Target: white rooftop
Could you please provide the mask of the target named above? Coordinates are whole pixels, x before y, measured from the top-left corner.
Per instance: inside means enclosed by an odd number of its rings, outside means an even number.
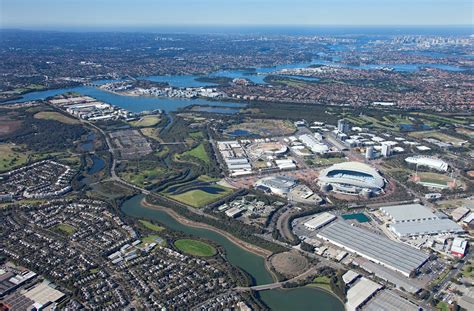
[[[404,205],[400,205],[381,207],[380,210],[391,217],[394,222],[398,222],[419,221],[430,219],[434,219],[438,218],[430,209],[422,205],[418,204],[408,204]]]
[[[369,299],[377,291],[383,287],[379,284],[374,282],[364,277],[362,277],[359,281],[352,286],[347,292],[347,300],[346,307],[348,311],[355,311],[358,307]]]
[[[449,219],[432,219],[419,222],[405,222],[393,224],[389,228],[400,237],[407,236],[427,235],[438,234],[455,233],[459,233],[464,232],[461,226]]]
[[[353,270],[348,270],[342,277],[343,280],[345,284],[351,283],[353,281],[361,275]]]

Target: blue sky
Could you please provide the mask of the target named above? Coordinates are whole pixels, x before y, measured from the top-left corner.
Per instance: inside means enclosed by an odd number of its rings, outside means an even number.
[[[2,28],[18,27],[31,28],[77,27],[130,26],[135,27],[169,25],[334,25],[473,25],[473,1],[469,0],[0,0],[0,24]]]

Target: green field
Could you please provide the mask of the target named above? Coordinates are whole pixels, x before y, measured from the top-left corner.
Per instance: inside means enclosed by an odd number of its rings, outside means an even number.
[[[29,85],[21,88],[17,88],[13,90],[14,92],[20,94],[32,91],[36,91],[43,90],[46,88],[44,85],[36,84],[31,84]]]
[[[28,159],[29,152],[24,151],[19,147],[12,144],[0,144],[0,171],[6,171],[18,166],[20,166],[26,163]]]
[[[196,147],[192,149],[181,154],[181,156],[188,156],[196,158],[208,164],[210,163],[210,159],[206,151],[203,142]]]
[[[37,113],[33,116],[37,119],[50,120],[54,120],[62,123],[69,124],[77,124],[81,123],[77,120],[66,116],[60,113],[53,111],[42,111]]]
[[[426,172],[422,172],[417,174],[420,178],[420,182],[425,183],[429,183],[441,185],[445,186],[452,179],[448,176],[436,173]]]
[[[152,168],[154,169],[143,170],[136,172],[130,170],[120,173],[121,177],[128,182],[143,187],[147,185],[152,184],[160,180],[161,176],[165,173],[163,168]]]
[[[168,195],[172,198],[185,204],[198,208],[206,206],[206,205],[216,201],[221,198],[232,193],[232,189],[231,189],[218,185],[214,187],[226,190],[217,194],[213,194],[202,190],[192,190],[181,194],[175,195]]]
[[[436,305],[436,309],[440,311],[450,311],[450,307],[449,306],[446,302],[441,301]]]
[[[53,230],[64,233],[67,235],[72,235],[76,230],[77,229],[72,226],[71,225],[62,223],[63,224],[59,224],[53,227]]]
[[[138,120],[129,122],[129,124],[135,127],[151,127],[157,125],[160,121],[161,120],[160,116],[156,115],[146,115],[148,116],[144,116]]]
[[[148,137],[157,141],[160,141],[159,134],[159,129],[151,127],[147,127],[145,128],[141,128],[140,130],[142,134]]]
[[[217,253],[216,249],[212,246],[206,243],[200,241],[188,239],[182,239],[175,241],[174,245],[178,249],[184,253],[195,256],[208,257],[213,256]]]
[[[148,229],[156,232],[160,232],[164,230],[165,228],[161,226],[157,225],[145,220],[139,220],[140,224],[144,226],[144,227]]]
[[[200,175],[197,179],[183,183],[174,185],[165,189],[160,193],[170,198],[196,208],[200,208],[206,205],[216,201],[232,193],[233,189],[215,183],[220,179],[213,178],[205,175]],[[170,188],[174,188],[172,192]]]
[[[438,115],[422,112],[415,112],[410,114],[425,117],[442,123],[453,124],[467,124],[471,122],[472,122],[472,117],[466,117],[446,116]]]

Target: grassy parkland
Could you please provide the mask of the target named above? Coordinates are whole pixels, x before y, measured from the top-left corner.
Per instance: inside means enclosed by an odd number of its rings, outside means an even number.
[[[174,242],[174,246],[178,249],[184,253],[195,256],[204,257],[209,257],[214,256],[217,252],[215,248],[209,244],[201,241],[189,239],[181,239]]]
[[[69,236],[70,235],[74,234],[76,232],[76,228],[68,224],[62,223],[60,224],[59,224],[54,227],[53,226],[53,230],[59,233],[65,234]]]
[[[156,115],[147,115],[142,117],[138,120],[129,122],[131,123],[129,124],[134,127],[152,127],[157,125],[161,120],[160,116]]]
[[[149,221],[145,220],[139,220],[139,223],[144,227],[152,231],[159,232],[163,231],[165,228],[161,226],[154,224]]]
[[[233,189],[217,184],[215,179],[213,179],[207,176],[201,176],[196,179],[191,181],[171,186],[162,191],[162,194],[172,199],[196,208],[201,208],[233,193]]]
[[[36,113],[33,117],[37,119],[48,120],[52,120],[71,125],[77,124],[81,123],[76,119],[74,119],[67,116],[61,113],[53,111],[43,111]]]

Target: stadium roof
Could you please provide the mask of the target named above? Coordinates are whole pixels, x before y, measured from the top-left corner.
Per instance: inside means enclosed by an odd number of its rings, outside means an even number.
[[[401,237],[409,236],[426,235],[436,234],[451,233],[455,233],[464,232],[461,226],[449,219],[434,219],[418,222],[405,222],[392,224],[390,227],[392,231]]]
[[[376,169],[366,164],[359,162],[344,162],[333,165],[321,171],[319,179],[320,182],[347,184],[364,188],[377,188],[381,189],[385,184],[385,180]]]
[[[398,222],[417,221],[432,219],[437,219],[438,217],[428,208],[422,205],[418,204],[408,204],[404,205],[398,205],[381,207],[380,210],[391,217],[394,222]]]
[[[332,243],[389,268],[408,276],[425,262],[429,259],[429,255],[423,252],[402,243],[393,241],[381,235],[362,229],[339,220],[325,227],[318,233],[318,237],[328,240]]]

